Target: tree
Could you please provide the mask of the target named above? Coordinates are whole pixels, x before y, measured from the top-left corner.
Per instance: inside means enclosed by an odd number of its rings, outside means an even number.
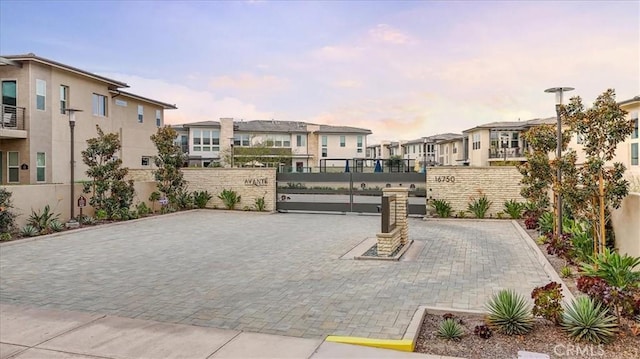
[[[179,145],[174,142],[177,137],[177,132],[169,126],[158,128],[158,132],[150,137],[156,147],[158,152],[153,161],[158,169],[154,171],[154,177],[157,183],[157,188],[168,200],[171,206],[176,209],[178,196],[186,190],[186,182],[180,169],[186,160],[186,156],[182,151]]]
[[[282,163],[290,167],[292,155],[290,148],[281,148],[273,147],[272,141],[262,142],[256,142],[252,139],[251,146],[247,147],[243,146],[234,147],[232,150],[228,149],[221,152],[221,157],[224,162],[228,164],[232,163],[237,167],[241,167],[245,166],[250,167],[258,167],[270,165],[276,167]]]
[[[574,171],[577,175],[574,188],[567,189],[568,195],[574,195],[580,200],[575,203],[577,210],[591,221],[594,226],[596,253],[603,253],[606,243],[606,236],[605,227],[607,220],[608,208],[618,208],[623,198],[628,194],[629,184],[623,177],[625,166],[618,162],[607,165],[614,158],[617,145],[625,140],[633,132],[633,123],[626,119],[627,112],[620,108],[615,99],[615,93],[614,89],[609,89],[598,97],[591,108],[585,109],[580,97],[573,97],[567,106],[563,107],[562,111],[572,131],[582,138],[586,157],[585,163]]]
[[[87,148],[81,153],[83,162],[88,166],[86,173],[92,180],[83,184],[83,192],[92,194],[90,204],[97,210],[105,210],[110,217],[124,208],[128,210],[133,201],[134,193],[133,180],[124,180],[128,172],[128,168],[123,168],[121,159],[115,157],[115,154],[121,149],[121,145],[118,135],[114,133],[105,134],[97,124],[96,126],[98,137],[87,140]]]

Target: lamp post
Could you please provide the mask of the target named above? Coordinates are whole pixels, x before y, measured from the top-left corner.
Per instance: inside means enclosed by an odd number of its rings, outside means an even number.
[[[234,144],[234,137],[230,138],[229,137],[230,142],[231,156],[231,168],[235,167],[234,166],[234,159],[235,155]]]
[[[555,105],[557,121],[557,151],[556,155],[557,167],[557,179],[556,208],[557,213],[556,224],[557,222],[556,231],[557,238],[561,237],[563,232],[562,227],[563,214],[562,211],[562,199],[560,191],[560,186],[562,182],[562,173],[560,163],[562,155],[562,126],[560,113],[563,99],[563,93],[573,90],[575,89],[571,87],[555,87],[544,90],[547,93],[555,93],[556,97]]]
[[[427,138],[423,138],[423,173],[427,174],[426,173],[426,169],[427,163],[426,164],[427,152]]]
[[[82,112],[82,110],[70,108],[65,109],[66,113],[67,112],[69,120],[70,136],[70,219],[67,226],[75,226],[78,224],[75,220],[74,209],[75,209],[74,202],[74,181],[75,183],[74,174],[74,132],[75,124],[76,120],[75,115],[76,112]]]

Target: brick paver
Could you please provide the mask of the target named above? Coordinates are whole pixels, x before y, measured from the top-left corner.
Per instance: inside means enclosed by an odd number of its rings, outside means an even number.
[[[415,261],[394,262],[345,260],[339,258],[366,238],[375,236],[381,218],[375,216],[298,214],[263,214],[215,211],[193,211],[69,233],[56,237],[0,247],[0,302],[110,314],[120,316],[282,335],[316,338],[331,334],[397,339],[402,337],[418,305],[433,305],[463,309],[481,309],[492,292],[501,288],[512,288],[528,296],[533,287],[546,283],[549,279],[531,251],[510,221],[465,221],[409,219],[410,238],[426,243]]]

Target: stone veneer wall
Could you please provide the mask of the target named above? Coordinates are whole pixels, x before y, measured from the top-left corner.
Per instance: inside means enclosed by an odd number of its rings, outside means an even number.
[[[520,183],[522,176],[515,167],[510,166],[486,167],[472,167],[453,166],[449,167],[438,167],[428,168],[426,186],[428,199],[440,199],[448,201],[451,205],[455,214],[460,211],[466,211],[471,198],[477,198],[483,194],[493,203],[486,215],[495,217],[496,213],[504,210],[504,202],[512,199],[521,202],[526,201],[520,194],[521,187]],[[473,215],[467,213],[468,217]],[[427,211],[431,210],[428,206]]]
[[[184,177],[188,184],[188,191],[208,191],[213,197],[209,202],[207,207],[225,208],[223,203],[217,196],[225,189],[236,191],[241,197],[241,201],[236,207],[236,209],[242,209],[246,207],[253,210],[256,198],[265,197],[265,211],[276,211],[276,168],[183,168]]]

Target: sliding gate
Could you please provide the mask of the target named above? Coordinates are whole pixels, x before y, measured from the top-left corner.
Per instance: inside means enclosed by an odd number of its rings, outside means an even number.
[[[409,188],[409,202],[408,211],[410,215],[426,215],[426,178],[424,173],[374,173],[349,172],[345,173],[277,173],[277,210],[282,212],[291,211],[319,211],[369,213],[378,213],[381,205],[382,189],[386,187],[404,187]]]

